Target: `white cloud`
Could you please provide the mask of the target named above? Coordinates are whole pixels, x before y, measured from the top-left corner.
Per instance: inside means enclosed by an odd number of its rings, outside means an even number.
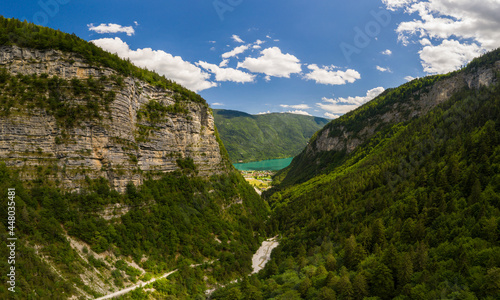
[[[106,38],[90,41],[98,46],[112,53],[115,53],[122,58],[129,58],[135,65],[153,70],[194,91],[201,91],[218,85],[210,80],[210,74],[204,72],[198,67],[184,60],[179,56],[174,56],[161,50],[153,50],[150,48],[146,48],[134,50],[130,49],[127,43],[116,37],[117,38]]]
[[[386,50],[381,52],[381,54],[389,56],[392,55],[392,51],[389,49]]]
[[[263,41],[259,39],[253,44],[260,45],[264,43],[266,42],[264,41]]]
[[[311,108],[310,106],[306,104],[292,105],[281,104],[280,107],[287,108],[289,108],[301,110],[309,109]]]
[[[262,47],[258,45],[253,45],[253,47],[251,48],[256,49],[261,49]]]
[[[474,56],[469,55],[474,52],[476,57],[485,50],[491,50],[497,48],[500,44],[500,0],[473,1],[467,0],[427,0],[423,1],[409,0],[382,0],[387,8],[392,10],[403,9],[406,14],[414,15],[413,21],[402,22],[397,26],[398,38],[404,44],[410,43],[413,36],[417,37],[423,48],[420,53],[424,69],[429,73],[444,72],[450,71],[471,60]],[[438,53],[439,50],[448,50],[450,44],[457,45],[459,49],[455,49],[448,59],[444,53]],[[431,58],[427,54],[432,53],[439,57]],[[441,42],[440,46],[431,46]]]
[[[321,68],[315,64],[311,64],[307,67],[312,71],[304,76],[308,80],[315,80],[318,84],[339,85],[343,85],[347,83],[347,82],[352,83],[361,78],[360,74],[356,71],[352,69],[349,69],[345,71],[338,70],[334,71],[337,67],[333,66],[324,66]]]
[[[310,116],[312,115],[307,112],[302,110],[296,110],[292,111],[282,112],[283,113],[287,113],[294,114],[303,115]]]
[[[211,41],[213,40],[209,41],[209,43],[214,44],[217,42],[215,41]]]
[[[242,53],[246,51],[249,47],[250,46],[244,45],[234,48],[232,51],[227,52],[223,54],[222,53],[222,58],[226,59],[232,57],[237,56],[237,55]]]
[[[224,104],[222,103],[216,102],[211,104],[213,106],[224,106]]]
[[[380,66],[377,65],[376,68],[378,71],[383,72],[387,72],[391,73],[393,72],[389,69],[391,68],[384,68]]]
[[[141,25],[136,21],[134,21],[134,24],[137,26]]]
[[[125,27],[118,24],[108,23],[110,24],[101,24],[95,27],[92,23],[87,25],[89,29],[89,31],[95,31],[95,32],[100,34],[111,33],[125,33],[129,36],[132,36],[135,32],[134,27],[130,26]]]
[[[214,74],[215,74],[215,81],[229,81],[241,83],[253,82],[256,76],[233,68],[221,68],[214,64],[206,63],[208,62],[199,61],[196,65],[200,66]]]
[[[409,82],[410,81],[414,80],[416,78],[412,76],[406,76],[404,79]]]
[[[267,74],[266,80],[270,80],[270,76],[289,78],[291,74],[298,73],[302,71],[300,60],[293,55],[289,54],[283,54],[278,47],[273,47],[262,50],[260,57],[256,58],[247,57],[244,61],[238,63],[238,68],[245,68],[252,72]]]
[[[431,46],[433,45],[426,46],[421,50],[419,52],[422,64],[425,72],[430,74],[445,73],[455,70],[466,64],[474,58],[480,55],[483,51],[477,44],[461,44],[460,42],[452,40],[444,40],[439,46]]]
[[[416,2],[416,0],[382,0],[382,2],[386,5],[388,9],[393,11],[405,6],[413,2]]]
[[[240,43],[244,43],[244,41],[237,35],[233,34],[231,38],[236,42]]]
[[[229,61],[228,59],[224,59],[219,63],[219,67],[226,67],[228,65]]]
[[[343,98],[330,99],[325,97],[321,98],[323,102],[316,104],[317,106],[326,111],[325,116],[332,118],[334,118],[346,113],[357,108],[367,102],[373,99],[386,90],[382,87],[378,87],[367,91],[366,96],[362,96]]]
[[[265,112],[261,112],[257,113],[257,115],[261,115],[270,114],[272,113],[269,111]]]
[[[323,114],[325,115],[323,116],[329,117],[327,118],[335,119],[341,116],[338,114],[334,114],[327,112]]]

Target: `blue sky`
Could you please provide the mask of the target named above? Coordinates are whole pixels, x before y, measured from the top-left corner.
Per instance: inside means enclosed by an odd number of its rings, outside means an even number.
[[[296,0],[192,0],[122,1],[32,0],[3,3],[0,13],[6,17],[25,18],[32,22],[75,34],[121,56],[130,58],[135,64],[152,69],[200,93],[213,108],[234,109],[254,114],[270,112],[291,112],[331,118],[335,118],[367,102],[387,88],[396,87],[416,77],[455,70],[480,54],[500,46],[500,0],[425,0],[360,0],[356,1]]]

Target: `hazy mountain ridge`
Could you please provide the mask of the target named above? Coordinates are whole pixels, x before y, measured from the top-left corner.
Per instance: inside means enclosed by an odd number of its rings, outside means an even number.
[[[213,110],[216,124],[223,142],[233,163],[241,161],[245,162],[292,157],[298,154],[304,147],[309,139],[314,133],[325,125],[329,120],[322,118],[285,113],[276,113],[257,115],[252,115],[242,112],[227,110]]]

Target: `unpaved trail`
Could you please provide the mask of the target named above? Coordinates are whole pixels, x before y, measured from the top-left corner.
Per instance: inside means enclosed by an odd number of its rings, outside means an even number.
[[[176,270],[178,269],[171,271],[159,277],[151,279],[150,281],[146,282],[139,281],[137,284],[132,286],[105,296],[98,298],[95,299],[97,300],[110,299],[123,295],[136,289],[137,288],[141,287],[154,282],[159,279],[165,278],[178,271]]]
[[[96,300],[100,300],[109,299],[123,295],[136,289],[137,288],[145,286],[156,281],[160,279],[165,278],[178,271],[177,270],[177,269],[174,270],[164,274],[159,277],[154,278],[146,282],[139,281],[138,283],[134,285],[129,287],[107,295],[99,298],[94,299]],[[195,264],[189,266],[191,267],[197,267],[203,264],[205,263],[200,264]],[[209,261],[211,262],[206,262],[206,263],[211,264],[215,261]]]

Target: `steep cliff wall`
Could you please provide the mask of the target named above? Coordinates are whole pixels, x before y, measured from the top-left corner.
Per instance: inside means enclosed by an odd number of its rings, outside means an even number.
[[[374,132],[384,124],[393,124],[405,121],[425,114],[438,105],[444,102],[457,92],[464,88],[475,89],[485,86],[489,86],[495,79],[495,72],[500,71],[500,60],[494,64],[494,67],[482,68],[472,73],[467,73],[463,72],[437,82],[429,89],[418,90],[413,97],[407,101],[402,102],[398,101],[388,104],[386,111],[383,115],[375,115],[362,121],[364,126],[359,132],[354,132],[347,129],[343,126],[326,126],[315,141],[306,148],[306,153],[315,154],[325,151],[341,151],[352,152],[355,148],[368,139],[373,136]],[[330,134],[333,130],[337,134]]]
[[[0,161],[18,169],[23,178],[30,179],[43,175],[69,189],[78,190],[82,185],[86,177],[93,178],[104,177],[118,190],[123,191],[129,181],[139,185],[150,172],[169,172],[177,170],[186,162],[193,162],[199,175],[204,176],[221,173],[226,167],[227,161],[223,158],[215,133],[214,119],[210,110],[206,104],[182,100],[172,91],[156,87],[132,77],[122,78],[114,70],[91,65],[78,55],[54,50],[38,50],[4,46],[0,48],[0,66],[6,69],[10,75],[29,75],[33,78],[61,78],[60,88],[56,92],[68,107],[86,109],[91,106],[87,99],[101,95],[111,95],[107,104],[101,107],[99,115],[79,120],[70,126],[71,116],[62,116],[36,105],[28,104],[33,99],[14,99],[9,111],[0,115]],[[100,89],[81,96],[70,87],[75,78],[84,83],[90,78],[90,82],[101,82]],[[148,114],[157,114],[150,107],[164,108],[164,113],[149,119]],[[10,88],[6,82],[1,96],[8,100]],[[41,99],[48,101],[52,97],[48,91]],[[29,94],[29,85],[23,93]],[[141,111],[146,117],[139,118]]]

